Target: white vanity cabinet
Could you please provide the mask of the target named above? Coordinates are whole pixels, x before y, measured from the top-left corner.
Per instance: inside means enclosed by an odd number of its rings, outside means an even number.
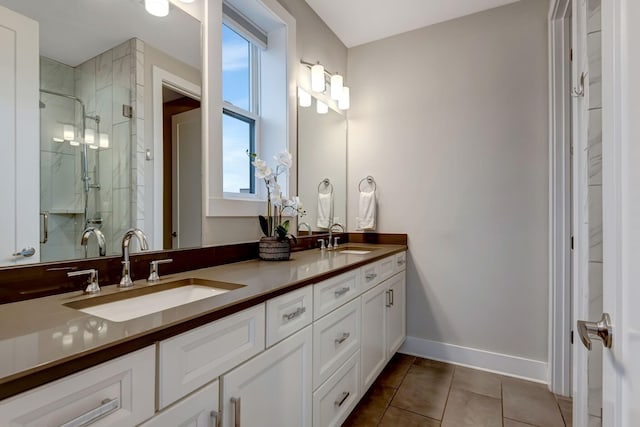
[[[312,418],[312,327],[307,327],[282,341],[254,358],[221,377],[223,427],[311,427]]]
[[[219,382],[216,380],[173,405],[140,426],[143,427],[214,427],[218,427],[218,418],[220,415],[218,410],[219,396]]]
[[[0,425],[17,427],[72,426],[85,426],[89,425],[121,427],[136,426],[153,416],[155,408],[155,346],[150,346],[143,349],[82,371],[0,402]]]
[[[400,348],[406,337],[406,281],[405,270],[400,272],[366,292],[361,296],[362,312],[361,348],[362,390],[364,393],[371,385],[395,352]]]

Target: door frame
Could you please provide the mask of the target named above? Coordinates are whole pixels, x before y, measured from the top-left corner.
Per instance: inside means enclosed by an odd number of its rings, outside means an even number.
[[[189,81],[166,70],[154,65],[152,68],[152,96],[153,136],[153,193],[152,210],[153,214],[152,239],[152,250],[162,250],[163,234],[163,166],[163,99],[162,90],[164,85],[177,92],[194,99],[201,101],[202,91],[200,86]],[[203,131],[203,141],[205,140]]]
[[[572,354],[570,335],[572,330],[571,253],[571,129],[571,77],[572,73],[570,60],[572,0],[551,0],[549,12],[549,97],[550,101],[549,116],[549,288],[549,315],[548,378],[549,388],[555,393],[566,396],[571,395],[571,360]]]

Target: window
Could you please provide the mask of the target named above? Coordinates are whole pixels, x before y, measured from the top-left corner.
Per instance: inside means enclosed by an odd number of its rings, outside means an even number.
[[[223,64],[222,76],[223,90],[223,192],[230,193],[255,194],[256,190],[254,171],[247,152],[252,153],[258,151],[256,130],[259,120],[259,79],[260,51],[258,46],[236,31],[230,25],[222,24],[222,42]]]

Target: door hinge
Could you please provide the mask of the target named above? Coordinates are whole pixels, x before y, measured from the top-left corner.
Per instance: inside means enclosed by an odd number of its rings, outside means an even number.
[[[573,50],[571,47],[570,52],[570,62],[574,61],[573,60]]]
[[[570,341],[572,345],[574,342],[574,333],[572,329],[570,332]]]
[[[570,246],[572,251],[573,249],[574,251],[574,237],[572,234],[571,239]]]

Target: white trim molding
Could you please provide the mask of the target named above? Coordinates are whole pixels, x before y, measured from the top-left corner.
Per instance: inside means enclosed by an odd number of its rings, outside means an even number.
[[[546,362],[466,347],[408,336],[399,351],[401,353],[478,369],[546,384],[548,366]]]
[[[571,314],[571,134],[571,67],[569,55],[571,44],[570,19],[572,10],[570,0],[555,0],[551,2],[549,13],[549,196],[549,342],[548,350],[549,370],[548,382],[550,389],[555,393],[567,396],[571,394],[571,351],[570,334],[572,329]]]

